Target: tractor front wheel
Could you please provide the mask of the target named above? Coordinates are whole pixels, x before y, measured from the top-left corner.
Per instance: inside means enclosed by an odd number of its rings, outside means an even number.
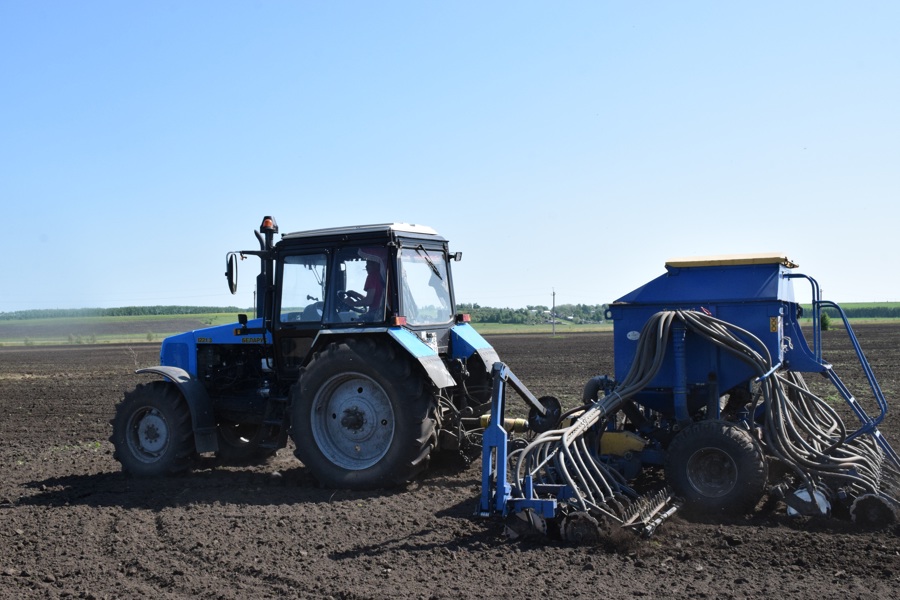
[[[124,472],[137,476],[158,476],[180,472],[188,469],[196,456],[190,413],[187,405],[182,396],[172,384],[160,381],[139,385],[117,405],[113,424],[113,433],[110,439],[115,449],[114,457],[121,463]]]
[[[752,511],[764,493],[768,475],[766,461],[760,444],[745,430],[734,424],[717,420],[707,420],[693,423],[676,435],[669,446],[665,470],[667,480],[675,492],[685,500],[687,509],[696,514],[724,513],[737,514]]]
[[[435,405],[424,376],[409,359],[388,342],[364,338],[329,345],[319,352],[301,372],[300,379],[292,392],[292,438],[296,446],[296,456],[310,469],[317,480],[327,488],[370,489],[396,486],[407,482],[424,469],[436,441]]]

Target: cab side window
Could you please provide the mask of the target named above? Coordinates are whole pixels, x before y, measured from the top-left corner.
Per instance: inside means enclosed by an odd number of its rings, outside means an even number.
[[[340,323],[364,322],[383,322],[385,318],[385,308],[388,291],[388,270],[387,249],[377,247],[352,247],[342,249],[337,252],[333,275],[333,287],[334,291],[333,308],[329,313],[329,321]]]
[[[321,322],[324,310],[327,255],[323,253],[284,257],[281,278],[281,293],[279,315],[280,321],[284,324]]]

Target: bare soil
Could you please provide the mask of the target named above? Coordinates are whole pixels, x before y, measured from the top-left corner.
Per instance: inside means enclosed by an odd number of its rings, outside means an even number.
[[[135,367],[157,364],[158,345],[0,348],[0,598],[321,598],[352,599],[407,598],[817,598],[900,598],[900,541],[897,527],[863,532],[845,520],[789,519],[781,506],[728,522],[696,522],[677,515],[646,540],[623,536],[599,547],[581,547],[550,540],[509,541],[500,522],[473,517],[480,491],[480,460],[467,469],[439,465],[405,489],[364,493],[319,488],[287,447],[263,465],[236,468],[205,464],[187,475],[143,481],[121,475],[108,440],[114,403],[145,377],[132,374]],[[567,408],[578,403],[584,383],[593,375],[613,372],[612,334],[585,334],[564,336],[496,336],[489,339],[524,383],[539,395],[556,394]],[[889,400],[900,393],[896,372],[900,361],[899,326],[860,326],[856,330]],[[869,398],[842,331],[826,332],[826,355],[862,401]],[[881,431],[900,446],[900,419],[891,413]]]

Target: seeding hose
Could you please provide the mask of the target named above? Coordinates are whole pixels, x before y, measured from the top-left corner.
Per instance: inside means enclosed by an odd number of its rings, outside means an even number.
[[[565,483],[573,492],[572,502],[579,511],[596,511],[623,523],[632,517],[635,509],[632,502],[639,497],[626,483],[623,476],[597,459],[587,446],[584,434],[599,422],[614,414],[634,395],[646,386],[661,368],[665,353],[665,346],[675,314],[674,312],[658,313],[659,318],[650,320],[644,325],[637,354],[627,375],[611,393],[588,406],[572,425],[540,434],[526,448],[511,455],[511,461],[517,465],[517,479],[521,490],[527,473],[537,483]]]
[[[896,506],[896,467],[885,464],[884,455],[873,436],[850,437],[838,413],[823,400],[811,392],[799,373],[779,370],[780,365],[774,365],[765,344],[750,332],[702,312],[677,310],[656,312],[642,329],[634,360],[625,378],[606,395],[588,404],[570,425],[540,434],[526,447],[510,455],[519,489],[523,488],[527,476],[533,483],[564,484],[572,491],[571,502],[577,510],[600,513],[623,523],[634,518],[636,500],[641,502],[620,473],[606,465],[588,445],[584,433],[609,419],[653,380],[662,366],[668,341],[676,324],[750,365],[755,373],[758,386],[751,399],[746,425],[762,444],[767,454],[789,467],[812,500],[817,490],[826,495],[838,490],[852,497],[874,493]]]

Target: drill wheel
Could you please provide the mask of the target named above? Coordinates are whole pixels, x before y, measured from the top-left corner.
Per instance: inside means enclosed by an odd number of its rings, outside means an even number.
[[[888,500],[876,494],[863,494],[855,499],[852,504],[850,510],[851,519],[856,524],[862,527],[869,528],[885,528],[897,523],[898,516],[895,507],[890,504]]]
[[[599,544],[603,538],[603,534],[599,521],[586,512],[578,511],[569,514],[564,517],[560,524],[560,534],[563,540],[577,545],[594,546]]]
[[[506,519],[505,526],[505,534],[512,540],[537,536],[547,536],[547,523],[543,516],[529,508],[521,511],[510,514]]]
[[[751,512],[763,495],[768,477],[767,462],[760,443],[738,425],[718,420],[705,420],[692,423],[679,432],[673,439],[668,448],[665,468],[666,478],[673,491],[685,500],[685,509],[700,516],[722,513],[739,514]]]

